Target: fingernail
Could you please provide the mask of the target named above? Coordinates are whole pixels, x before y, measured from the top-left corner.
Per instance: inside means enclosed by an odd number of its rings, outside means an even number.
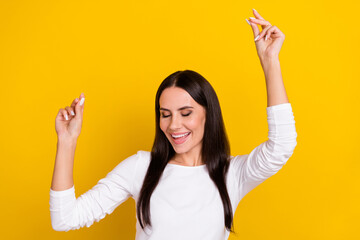
[[[251,19],[256,19],[253,17],[248,17]]]
[[[85,98],[81,98],[80,102],[80,106],[83,105],[83,104],[85,100]]]
[[[254,8],[252,9],[256,12],[257,12]]]
[[[245,19],[248,24],[251,25],[249,21],[246,19]]]
[[[74,117],[75,114],[73,110],[71,110],[71,113]]]
[[[66,113],[65,115],[65,119],[68,120],[68,117]]]
[[[253,40],[255,41],[259,38],[260,34]]]
[[[267,40],[267,36],[266,34],[265,41]]]

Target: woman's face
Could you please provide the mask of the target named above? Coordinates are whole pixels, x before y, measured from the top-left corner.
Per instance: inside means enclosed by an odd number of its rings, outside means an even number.
[[[193,151],[197,154],[201,152],[206,116],[205,108],[199,104],[192,98],[188,92],[181,88],[177,87],[169,87],[164,90],[161,95],[159,100],[160,108],[160,127],[172,145],[177,154]]]

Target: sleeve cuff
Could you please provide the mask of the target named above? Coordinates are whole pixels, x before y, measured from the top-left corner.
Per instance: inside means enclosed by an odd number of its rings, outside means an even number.
[[[55,197],[59,197],[71,195],[75,193],[75,191],[74,184],[71,188],[64,190],[58,191],[52,190],[50,187],[50,196]]]
[[[279,104],[271,106],[266,108],[267,113],[269,114],[274,111],[278,110],[287,109],[291,109],[292,111],[291,103],[281,103],[283,104]]]

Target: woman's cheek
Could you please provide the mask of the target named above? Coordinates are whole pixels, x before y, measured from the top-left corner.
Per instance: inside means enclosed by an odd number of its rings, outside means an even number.
[[[189,118],[188,125],[189,127],[193,128],[197,128],[200,124],[200,120],[197,118],[191,118],[190,120]]]
[[[165,135],[166,129],[166,122],[165,122],[162,120],[160,120],[160,124],[159,122],[160,128],[164,133]]]

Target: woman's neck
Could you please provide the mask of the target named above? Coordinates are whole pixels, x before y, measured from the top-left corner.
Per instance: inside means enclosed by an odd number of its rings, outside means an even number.
[[[176,153],[174,157],[170,159],[169,163],[172,163],[185,166],[199,166],[204,164],[203,160],[202,162],[201,154],[197,153],[199,154],[183,153],[180,154]]]

